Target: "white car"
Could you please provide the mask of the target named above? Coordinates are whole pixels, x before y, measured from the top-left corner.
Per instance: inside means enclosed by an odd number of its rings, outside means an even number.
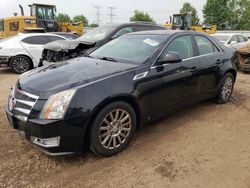
[[[10,67],[13,72],[20,74],[38,66],[42,53],[44,44],[58,40],[70,40],[66,38],[66,37],[54,34],[44,33],[31,33],[27,34],[19,34],[17,35],[0,41],[0,66],[6,66]]]
[[[250,44],[250,40],[246,37],[241,34],[235,33],[219,33],[211,35],[216,38],[220,41],[225,45],[228,47],[233,47],[237,49],[239,49],[246,46]]]

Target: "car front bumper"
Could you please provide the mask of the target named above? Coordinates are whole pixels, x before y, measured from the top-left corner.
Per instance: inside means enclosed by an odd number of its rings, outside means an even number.
[[[53,120],[31,119],[27,119],[27,121],[23,121],[15,117],[12,112],[11,112],[7,108],[6,112],[8,120],[11,126],[16,129],[19,134],[27,139],[31,143],[46,154],[55,156],[56,155],[64,155],[80,153],[84,152],[84,137],[87,125],[86,122],[84,125],[82,118],[76,118],[68,120]]]

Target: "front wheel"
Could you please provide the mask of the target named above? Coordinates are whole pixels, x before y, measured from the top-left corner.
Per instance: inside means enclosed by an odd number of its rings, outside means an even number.
[[[134,109],[127,103],[119,101],[120,102],[115,102],[111,103],[101,110],[95,119],[91,128],[90,141],[90,147],[93,152],[98,155],[106,157],[114,155],[118,153],[124,149],[128,145],[132,138],[135,132],[136,128],[136,115]]]
[[[14,57],[13,57],[10,62],[10,67],[12,71],[18,74],[21,74],[31,69],[32,65],[32,64],[31,60],[27,57],[19,55]]]
[[[233,75],[231,73],[227,73],[224,77],[222,81],[222,83],[219,89],[217,96],[217,102],[221,104],[223,104],[229,102],[232,94],[233,92],[234,84],[235,80]]]

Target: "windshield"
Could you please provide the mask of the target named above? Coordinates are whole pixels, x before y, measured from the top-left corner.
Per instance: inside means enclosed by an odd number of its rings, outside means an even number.
[[[100,26],[102,27],[98,27],[94,29],[83,35],[76,40],[80,41],[95,42],[96,42],[103,39],[108,35],[114,30],[114,27],[112,26]]]
[[[162,42],[166,40],[168,36],[166,35],[126,35],[115,39],[101,47],[89,55],[90,57],[102,59],[110,59],[117,60],[123,62],[127,62],[135,64],[141,64],[143,63],[154,54],[155,50],[159,47]]]
[[[213,35],[213,37],[214,37],[223,43],[224,43],[228,40],[230,36],[224,35]]]
[[[52,7],[38,7],[37,10],[37,15],[38,19],[47,20],[54,20],[54,11]]]

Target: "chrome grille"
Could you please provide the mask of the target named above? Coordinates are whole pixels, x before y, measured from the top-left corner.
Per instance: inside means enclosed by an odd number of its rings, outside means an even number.
[[[9,110],[13,113],[15,117],[23,121],[27,121],[27,119],[34,105],[38,98],[38,96],[25,92],[19,89],[15,88],[16,89],[12,89],[11,92],[9,99]]]

